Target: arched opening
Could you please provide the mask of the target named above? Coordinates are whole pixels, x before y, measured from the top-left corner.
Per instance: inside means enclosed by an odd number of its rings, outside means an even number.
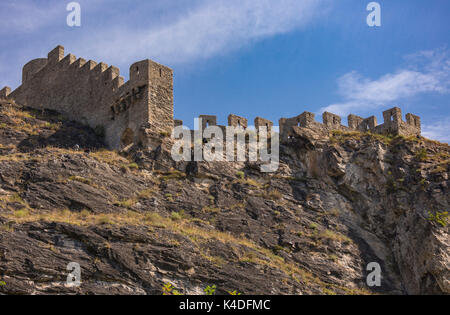
[[[130,128],[126,129],[122,135],[121,139],[121,143],[122,147],[126,147],[134,143],[134,133]]]

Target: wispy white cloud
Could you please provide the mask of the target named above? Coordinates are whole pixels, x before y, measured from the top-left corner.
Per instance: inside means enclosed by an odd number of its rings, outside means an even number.
[[[54,23],[57,15],[61,13],[61,5],[56,5],[53,3],[21,1],[2,1],[0,4],[0,34],[8,34],[27,33],[35,31],[43,27]]]
[[[422,130],[423,128],[422,134],[426,137],[432,139],[438,140],[438,141],[450,143],[450,117],[446,117],[446,118],[438,120],[433,122],[433,124],[427,124],[423,125]]]
[[[450,92],[450,53],[446,50],[440,49],[435,51],[425,51],[412,55],[407,56],[408,66],[395,72],[384,75],[379,78],[374,80],[364,77],[355,71],[346,74],[339,78],[338,83],[339,92],[344,99],[344,102],[333,104],[321,109],[323,111],[328,111],[345,116],[353,111],[369,110],[394,105],[394,102],[416,96],[422,93],[437,93],[444,94]]]
[[[97,41],[84,42],[78,46],[85,47],[86,54],[99,55],[109,48],[109,53],[112,60],[119,62],[126,60],[132,60],[146,55],[162,62],[171,64],[187,62],[210,57],[239,48],[264,38],[289,32],[307,25],[312,19],[323,11],[323,4],[330,0],[238,0],[207,0],[200,3],[173,21],[147,29],[123,26],[114,30],[110,28],[96,32]],[[107,32],[108,36],[104,36]]]
[[[65,7],[72,1],[49,0],[45,1],[25,0],[14,0],[10,1],[0,1],[0,34],[8,35],[27,34],[34,34],[46,27],[52,27],[59,26],[59,29],[65,28],[66,18],[68,13]],[[93,12],[104,9],[105,3],[117,0],[76,0],[81,4],[83,9],[88,8]]]
[[[300,29],[315,21],[315,17],[325,15],[331,8],[332,0],[193,0],[177,3],[164,0],[136,0],[132,9],[120,0],[80,0],[82,11],[82,28],[73,30],[65,25],[67,12],[65,8],[68,2],[53,0],[38,2],[27,0],[20,1],[0,2],[0,32],[12,41],[15,35],[21,35],[27,42],[18,52],[7,54],[7,63],[2,62],[0,76],[5,78],[6,84],[17,85],[19,76],[12,77],[11,73],[19,73],[22,65],[30,59],[45,55],[47,51],[57,44],[63,44],[70,52],[89,59],[102,60],[120,67],[127,67],[131,61],[150,58],[171,66],[183,63],[190,63],[234,51],[266,38]]]

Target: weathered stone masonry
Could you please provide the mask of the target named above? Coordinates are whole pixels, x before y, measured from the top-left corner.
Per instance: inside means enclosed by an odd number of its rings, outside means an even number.
[[[306,112],[294,118],[283,118],[279,120],[280,132],[280,137],[283,142],[295,137],[299,128],[304,128],[311,129],[319,132],[342,131],[353,131],[370,132],[379,134],[409,136],[421,136],[421,122],[420,117],[410,114],[406,114],[406,123],[402,118],[402,110],[396,107],[383,112],[384,123],[380,125],[377,124],[377,120],[375,116],[370,117],[365,119],[355,115],[348,115],[348,126],[342,125],[342,120],[340,116],[331,113],[325,112],[322,117],[323,123],[315,122],[315,113]]]
[[[69,118],[86,124],[94,128],[104,130],[106,144],[112,148],[122,148],[132,143],[142,142],[142,130],[149,129],[156,133],[170,133],[173,128],[173,73],[171,69],[149,60],[140,61],[130,67],[130,80],[125,83],[118,68],[104,64],[77,58],[71,54],[64,57],[64,50],[63,46],[58,46],[48,54],[48,58],[32,60],[23,67],[22,85],[11,93],[9,88],[1,89],[0,96],[11,98],[18,103],[38,109],[51,109],[60,112]]]
[[[77,58],[71,54],[64,57],[64,47],[58,46],[48,54],[48,58],[33,59],[23,67],[22,85],[12,92],[8,86],[0,90],[0,98],[10,98],[21,104],[38,109],[50,109],[58,111],[73,120],[79,121],[104,132],[107,145],[114,149],[121,149],[131,144],[148,143],[149,135],[163,135],[170,134],[175,126],[183,125],[182,120],[173,120],[173,70],[150,60],[139,61],[130,67],[130,79],[125,83],[118,68],[104,64]],[[371,132],[376,133],[409,136],[421,136],[421,124],[420,117],[410,114],[406,114],[406,123],[402,118],[401,108],[394,108],[383,112],[384,123],[378,126],[376,117],[364,118],[354,115],[348,115],[348,126],[342,125],[342,119],[337,115],[327,112],[323,114],[323,123],[315,122],[315,114],[307,112],[293,118],[283,118],[279,120],[280,140],[285,142],[296,137],[303,128],[317,131],[324,134],[334,130]],[[228,125],[248,129],[248,119],[231,114],[228,118]],[[202,130],[209,126],[217,126],[217,116],[201,115]],[[273,122],[257,116],[254,122],[256,129],[262,127],[273,128]],[[223,130],[225,135],[225,126],[218,126]]]

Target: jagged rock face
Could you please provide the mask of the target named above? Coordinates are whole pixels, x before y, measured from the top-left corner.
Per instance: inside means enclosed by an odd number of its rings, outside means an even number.
[[[404,294],[450,294],[448,225],[444,227],[446,218],[437,221],[434,216],[449,210],[448,163],[450,150],[448,146],[421,139],[394,139],[357,133],[335,135],[330,138],[299,130],[295,140],[283,145],[280,169],[276,174],[261,174],[258,167],[249,163],[175,163],[170,158],[170,141],[166,139],[153,152],[130,149],[127,157],[101,150],[102,144],[89,129],[69,122],[58,123],[58,114],[30,112],[2,103],[0,107],[0,280],[7,284],[0,286],[1,294],[162,294],[164,284],[171,283],[184,294],[202,294],[204,287],[215,284],[221,294],[236,290],[245,294],[326,294],[371,293]],[[373,289],[366,286],[366,265],[377,261],[382,267],[382,287]],[[66,287],[67,266],[71,261],[81,264],[82,285],[78,288]]]
[[[339,136],[321,143],[312,141],[310,135],[299,134],[297,143],[293,143],[288,149],[291,153],[290,165],[296,165],[309,176],[320,178],[336,194],[345,197],[345,203],[338,208],[342,211],[342,217],[354,236],[367,244],[379,262],[383,262],[384,267],[397,283],[398,288],[409,294],[450,293],[450,269],[448,228],[429,221],[431,212],[447,212],[449,207],[448,178],[449,146],[431,142],[424,142],[413,138],[408,141],[398,139],[392,140],[377,136],[372,140],[370,136],[348,135],[348,139]],[[325,188],[320,199],[331,207],[334,201],[328,198]],[[298,150],[302,145],[305,149]]]

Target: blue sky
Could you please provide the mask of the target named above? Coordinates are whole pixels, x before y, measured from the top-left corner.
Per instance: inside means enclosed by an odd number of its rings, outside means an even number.
[[[365,117],[376,115],[382,124],[382,110],[397,106],[422,117],[424,136],[450,142],[450,0],[381,0],[382,27],[371,28],[366,24],[368,0],[101,0],[79,0],[82,11],[81,28],[69,28],[66,23],[66,5],[71,1],[59,0],[0,1],[0,85],[15,88],[20,84],[22,66],[31,59],[46,56],[47,52],[59,44],[78,57],[100,61],[120,67],[123,76],[127,77],[129,66],[136,61],[149,58],[172,67],[175,72],[175,116],[192,127],[194,118],[201,114],[217,114],[220,123],[225,124],[228,114],[233,113],[252,119],[259,115],[277,122],[279,118],[296,116],[306,110],[319,114],[326,110],[345,116],[352,113]]]

